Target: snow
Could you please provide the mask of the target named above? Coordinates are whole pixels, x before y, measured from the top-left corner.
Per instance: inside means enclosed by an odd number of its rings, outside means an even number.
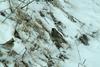
[[[20,55],[23,55],[26,50],[25,47],[21,42],[21,41],[16,39],[16,42],[14,42],[14,45],[12,49],[13,50]]]
[[[5,10],[9,8],[9,3],[6,1],[2,1],[4,2],[0,2],[0,11],[1,11]],[[2,7],[3,7],[3,8],[2,9]]]
[[[13,35],[14,29],[15,24],[11,21],[9,20],[11,22],[5,22],[5,24],[1,23],[0,24],[0,44],[4,44],[5,43],[11,39],[12,39]],[[2,22],[2,21],[1,20],[1,22]],[[10,24],[9,25],[9,23],[10,23]]]
[[[10,12],[8,11],[4,12],[7,9],[9,9],[11,5],[9,5],[9,2],[4,0],[0,0],[0,12],[7,14],[6,16],[2,16],[2,14],[0,13],[0,54],[4,55],[2,56],[0,56],[0,67],[4,67],[4,64],[7,64],[8,67],[14,67],[15,65],[15,63],[19,63],[19,66],[25,65],[29,67],[74,67],[99,67],[100,65],[100,26],[99,28],[100,24],[100,1],[96,0],[79,0],[81,1],[75,0],[55,0],[52,2],[50,3],[49,1],[48,3],[42,0],[37,2],[38,1],[34,1],[24,8],[20,10],[23,14],[24,15],[18,14],[20,15],[15,14],[18,12],[16,10],[14,11],[14,15],[10,16],[5,20],[8,14]],[[55,28],[62,36],[62,37],[59,35],[60,36],[59,41],[61,37],[69,43],[60,43],[63,47],[62,47],[58,49],[56,44],[54,43],[57,42],[52,40],[52,36],[51,34],[52,28]],[[22,4],[17,8],[16,8],[17,9],[22,6],[23,6],[28,2],[30,1],[26,0],[24,1],[26,2],[21,4],[21,2],[22,1],[16,1],[11,1],[13,6],[12,8],[14,9],[18,6],[16,5]],[[89,46],[81,42],[85,41],[83,37],[83,41],[79,39],[83,34],[87,36]],[[6,45],[13,45],[11,49],[9,50],[2,47]],[[18,32],[17,35],[19,38],[15,36],[15,30]],[[40,11],[41,11],[44,16],[42,16],[40,15]],[[71,47],[66,49],[66,48],[69,44]],[[50,11],[53,15],[53,16],[50,15]],[[11,39],[14,39],[14,42],[11,41]],[[32,18],[28,19],[30,15],[30,17]],[[58,35],[58,33],[55,34]],[[59,42],[57,43],[58,45],[59,43]],[[5,62],[2,61],[5,60]],[[55,19],[56,21],[53,20]],[[61,56],[59,55],[62,54]],[[66,58],[67,56],[67,60]],[[16,58],[16,62],[15,60]]]

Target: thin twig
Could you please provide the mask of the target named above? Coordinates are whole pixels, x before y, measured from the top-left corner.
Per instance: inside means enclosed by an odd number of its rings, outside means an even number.
[[[87,59],[84,59],[83,64],[85,64],[86,60]]]
[[[6,20],[6,19],[10,17],[13,13],[11,12],[2,22],[3,24]],[[21,3],[14,9],[16,9],[23,3]]]
[[[11,12],[13,13],[11,2],[11,0],[8,0],[9,2]]]
[[[33,2],[35,0],[33,0],[31,1],[25,5],[20,8],[22,9],[24,8]]]

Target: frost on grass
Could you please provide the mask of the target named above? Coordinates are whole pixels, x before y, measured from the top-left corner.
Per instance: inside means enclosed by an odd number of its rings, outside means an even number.
[[[100,66],[99,62],[100,62],[99,56],[100,56],[99,51],[100,53],[100,42],[99,44],[100,37],[100,33],[99,31],[100,27],[99,21],[100,15],[99,10],[100,12],[100,2],[96,0],[88,0],[90,1],[84,0],[79,0],[81,1],[73,0],[0,0],[0,67],[89,67]]]

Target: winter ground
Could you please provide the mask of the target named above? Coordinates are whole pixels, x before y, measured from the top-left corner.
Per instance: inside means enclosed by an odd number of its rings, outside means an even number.
[[[99,67],[100,65],[100,11],[100,1],[98,0],[56,0],[50,1],[38,0],[0,0],[0,67]]]

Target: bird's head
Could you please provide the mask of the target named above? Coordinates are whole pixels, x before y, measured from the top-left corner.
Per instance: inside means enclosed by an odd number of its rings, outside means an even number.
[[[52,32],[55,32],[57,30],[54,28],[52,28]]]

